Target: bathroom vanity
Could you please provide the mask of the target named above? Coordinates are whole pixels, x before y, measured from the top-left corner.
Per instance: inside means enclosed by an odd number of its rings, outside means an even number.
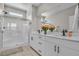
[[[55,35],[55,33],[51,34],[47,34],[45,35],[42,33],[38,34],[40,33],[34,32],[31,34],[30,45],[31,47],[41,55],[46,56],[61,56],[59,55],[64,56],[79,56],[79,35],[78,37],[79,33],[78,35],[73,35],[72,37],[64,36],[63,36],[59,34],[57,36],[57,32]],[[79,13],[78,10],[78,5],[75,5],[77,6],[72,8],[65,10],[67,11],[63,10],[61,14],[61,11],[60,14],[56,14],[54,18],[54,15],[50,16],[50,14],[48,19],[47,17],[48,20],[52,19],[53,20],[49,22],[52,24],[55,24],[59,26],[61,29],[65,29],[65,28],[73,32],[77,32],[78,34],[79,28],[78,30],[79,26],[78,22],[79,24],[78,20],[79,22],[78,13]],[[69,13],[64,15],[65,14],[63,12]],[[76,12],[72,14],[73,13],[70,11]],[[59,31],[59,28],[58,31],[60,32],[62,31]],[[74,16],[71,16],[72,15]],[[63,17],[65,18],[62,18]]]
[[[78,36],[74,37],[70,37],[70,38],[58,35],[47,35],[34,33],[31,35],[30,43],[31,47],[41,55],[46,56],[79,56],[79,37]]]

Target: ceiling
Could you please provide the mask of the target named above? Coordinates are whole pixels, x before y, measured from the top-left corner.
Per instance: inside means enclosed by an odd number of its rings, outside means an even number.
[[[38,7],[42,4],[40,3],[32,3],[33,6]]]
[[[32,6],[38,7],[38,14],[49,15],[57,13],[71,7],[77,4],[73,3],[8,3],[6,4],[12,6],[25,10],[27,10],[27,14],[28,16],[32,14]],[[65,12],[65,14],[66,14],[66,13]]]
[[[73,6],[77,4],[74,3],[43,3],[40,7],[39,5],[39,9],[38,14],[48,15],[55,14],[60,12]]]

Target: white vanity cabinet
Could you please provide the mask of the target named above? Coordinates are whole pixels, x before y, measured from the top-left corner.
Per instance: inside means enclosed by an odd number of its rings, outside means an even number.
[[[51,36],[39,35],[35,34],[33,35],[32,35],[30,43],[31,47],[35,49],[40,55],[47,56],[79,56],[79,42],[77,42],[70,40],[63,39],[56,37]]]
[[[75,41],[67,40],[63,39],[59,39],[59,51],[58,55],[59,55],[63,56],[61,55],[66,56],[79,56],[79,42]]]
[[[54,39],[50,38],[50,37],[42,36],[42,35],[33,35],[31,36],[30,44],[32,48],[34,48],[40,54],[44,56],[54,56],[54,55],[57,55],[57,53],[56,53],[56,45],[58,45],[56,44],[57,40],[55,38]],[[52,40],[55,40],[55,41],[52,41]],[[51,41],[52,41],[52,42]]]
[[[59,56],[79,56],[79,51],[77,51],[68,47],[64,46],[65,45],[61,46],[60,44],[59,49],[58,57]]]
[[[36,50],[38,50],[38,45],[37,45],[39,37],[38,39],[38,35],[32,35],[30,41],[30,43],[31,47],[35,49]]]
[[[30,43],[31,47],[37,51],[40,55],[45,55],[43,56],[50,55],[51,55],[51,51],[50,53],[51,50],[48,49],[51,49],[51,44],[43,40],[47,39],[43,36],[37,35],[32,35],[31,38]]]
[[[58,39],[50,37],[45,36],[46,39],[44,39],[45,43],[49,46],[46,46],[47,52],[46,51],[47,55],[48,56],[56,56],[57,55],[57,51]]]
[[[79,42],[76,41],[68,40],[67,39],[61,39],[56,37],[49,37],[50,39],[49,41],[51,41],[53,44],[56,45],[56,52],[51,52],[52,53],[52,57],[53,55],[56,55],[56,56],[79,56]],[[54,44],[53,42],[55,42]],[[55,47],[53,49],[55,49]],[[51,45],[52,45],[52,44]],[[52,46],[51,46],[52,47]]]

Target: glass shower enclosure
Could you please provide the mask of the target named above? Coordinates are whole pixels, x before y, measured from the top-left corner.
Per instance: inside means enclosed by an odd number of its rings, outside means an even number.
[[[29,21],[27,21],[26,16],[26,10],[24,10],[11,6],[7,4],[2,4],[4,3],[1,4],[0,2],[0,49],[5,49],[14,48],[18,46],[21,46],[23,44],[27,44],[28,42],[28,33],[29,23],[28,25]]]

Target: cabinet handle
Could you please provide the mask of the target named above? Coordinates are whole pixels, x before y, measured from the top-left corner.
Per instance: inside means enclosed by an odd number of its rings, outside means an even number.
[[[43,51],[39,50],[37,50],[41,53]]]
[[[54,47],[54,51],[56,52],[56,44]]]
[[[33,40],[33,37],[31,37],[31,40]]]
[[[38,37],[41,38],[43,37]]]
[[[1,31],[2,34],[4,31]]]
[[[43,43],[39,42],[37,43],[41,45]]]
[[[57,53],[61,52],[59,50],[59,45],[58,48]]]

